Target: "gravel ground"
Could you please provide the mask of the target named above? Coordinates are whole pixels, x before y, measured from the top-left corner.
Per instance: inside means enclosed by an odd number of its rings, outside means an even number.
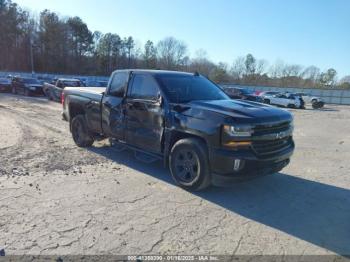
[[[205,192],[195,193],[186,192],[174,185],[167,170],[160,163],[146,164],[136,161],[132,152],[112,150],[106,142],[99,142],[89,149],[81,149],[74,145],[66,123],[61,120],[59,104],[40,98],[28,98],[0,93],[0,250],[4,249],[7,254],[159,254],[276,254],[281,255],[334,254],[350,254],[350,106],[328,106],[323,110],[294,110],[296,150],[290,165],[278,174],[235,185],[230,188],[211,188]]]

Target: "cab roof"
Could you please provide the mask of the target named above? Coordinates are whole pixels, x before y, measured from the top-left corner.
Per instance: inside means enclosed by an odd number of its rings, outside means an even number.
[[[163,70],[159,70],[141,69],[124,69],[120,70],[117,70],[112,73],[114,74],[118,72],[134,72],[143,73],[147,73],[155,75],[167,74],[182,75],[194,75],[195,73],[184,72],[180,71]]]

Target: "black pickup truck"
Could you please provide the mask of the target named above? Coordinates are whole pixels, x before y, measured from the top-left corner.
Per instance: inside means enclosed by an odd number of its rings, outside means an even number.
[[[249,101],[231,100],[221,88],[206,78],[196,73],[150,70],[117,70],[112,74],[107,88],[65,88],[62,95],[63,119],[69,121],[71,133],[76,144],[81,147],[91,146],[96,139],[109,138],[117,143],[146,155],[162,159],[169,168],[173,178],[178,185],[189,190],[202,190],[211,184],[218,185],[226,185],[232,182],[278,172],[288,164],[294,149],[293,134],[293,117],[288,111]]]

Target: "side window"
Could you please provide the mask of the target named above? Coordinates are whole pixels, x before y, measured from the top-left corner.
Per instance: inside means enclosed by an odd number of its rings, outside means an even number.
[[[158,84],[157,83],[153,77],[149,75],[135,75],[134,77],[130,95],[131,98],[141,99],[150,100],[156,100],[159,92]]]
[[[116,73],[113,77],[112,81],[110,85],[109,92],[110,95],[119,97],[123,97],[125,92],[128,81],[129,74],[125,72],[120,72],[122,73]]]

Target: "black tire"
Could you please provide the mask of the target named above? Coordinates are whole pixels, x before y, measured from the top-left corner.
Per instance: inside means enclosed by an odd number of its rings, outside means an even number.
[[[270,100],[268,99],[264,99],[263,103],[264,102],[266,104],[270,104]]]
[[[295,109],[297,107],[293,104],[288,104],[289,105],[286,107],[291,108]]]
[[[176,142],[172,148],[170,154],[169,162],[170,170],[172,177],[176,184],[183,188],[187,190],[193,191],[197,191],[202,190],[208,187],[211,183],[211,179],[209,162],[207,149],[205,145],[201,140],[194,138],[185,138],[187,139],[182,139]]]
[[[76,145],[80,147],[89,147],[93,144],[94,140],[93,136],[90,133],[88,129],[84,115],[76,115],[71,122],[71,131],[73,139]]]

